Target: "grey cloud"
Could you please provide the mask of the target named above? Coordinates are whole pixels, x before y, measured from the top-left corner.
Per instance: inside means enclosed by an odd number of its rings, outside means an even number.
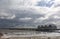
[[[56,4],[56,5],[53,6],[55,7],[60,7],[60,4]]]
[[[18,0],[18,1],[17,0],[0,0],[0,13],[1,15],[0,15],[0,28],[16,27],[17,26],[18,27],[20,25],[20,26],[24,26],[27,25],[27,26],[33,26],[33,25],[36,25],[34,24],[34,20],[40,17],[43,17],[44,15],[43,14],[36,14],[41,12],[38,12],[34,9],[26,7],[29,5],[27,4],[27,6],[25,6],[23,5],[22,8],[20,7],[21,1],[20,4],[19,3],[20,0]],[[32,18],[31,20],[27,21],[26,19],[25,21],[20,20],[20,18],[25,18],[25,17],[29,17]],[[15,15],[15,17],[12,20],[11,17]],[[31,6],[31,2],[29,6]],[[26,3],[24,3],[26,5]],[[2,19],[2,17],[4,18]],[[7,14],[5,15],[5,14]],[[22,0],[21,0],[22,1]],[[17,2],[16,1],[17,1]],[[29,3],[29,2],[28,3]],[[23,7],[24,6],[24,7]],[[20,8],[19,7],[20,7]],[[3,13],[3,14],[2,13]],[[9,18],[9,19],[8,19]]]
[[[25,6],[23,7],[24,6],[20,7],[19,3],[16,2],[16,3],[12,3],[15,2],[16,0],[15,1],[12,1],[12,0],[0,0],[0,28],[17,27],[21,26],[22,27],[23,26],[24,27],[24,26],[34,26],[35,27],[36,25],[45,24],[45,23],[57,22],[60,21],[60,19],[55,19],[53,16],[58,15],[59,16],[60,15],[59,12],[56,13],[57,14],[51,15],[50,17],[48,17],[48,19],[43,20],[43,21],[39,20],[38,22],[35,23],[34,21],[36,21],[36,19],[40,18],[41,17],[45,18],[45,14],[42,14],[34,9],[33,8],[29,8]],[[32,18],[31,19],[27,21],[27,20],[25,20],[23,21],[23,20],[20,20],[21,18],[26,18],[27,17],[27,18]],[[11,17],[15,16],[12,20]],[[47,7],[50,7],[51,5],[48,6]],[[38,13],[40,13],[39,15]],[[19,6],[17,7],[17,6]],[[4,13],[2,14],[2,13]],[[4,18],[2,19],[2,18]],[[10,18],[8,19],[8,18]],[[57,21],[57,20],[59,20]],[[16,3],[17,3],[17,4]],[[21,3],[20,3],[21,4]],[[15,4],[16,4],[16,5]],[[31,5],[31,4],[30,5]],[[20,7],[20,8],[19,7]],[[57,13],[58,13],[58,14]],[[40,21],[41,21],[41,22]]]
[[[44,17],[44,15],[42,14],[38,14],[36,13],[40,13],[36,11],[28,8],[29,9],[22,10],[23,8],[21,10],[9,9],[5,9],[5,11],[8,15],[7,17],[9,17],[9,15],[11,16],[15,15],[15,18],[13,19],[5,19],[7,18],[1,19],[0,17],[1,23],[0,22],[1,27],[0,25],[1,28],[5,25],[6,27],[3,28],[10,27],[16,27],[17,26],[18,28],[19,24],[21,26],[26,26],[24,25],[31,26],[35,25],[34,22],[34,20],[40,17]],[[27,21],[28,20],[22,21],[24,20],[18,20],[21,18],[26,18],[24,17],[28,17],[33,18],[31,20]],[[10,14],[11,14],[12,15],[10,15]],[[2,16],[1,15],[1,17],[2,17]],[[3,24],[4,24],[4,25],[3,25]]]
[[[37,25],[44,24],[55,23],[57,25],[59,25],[60,27],[59,23],[60,25],[59,21],[60,23],[60,18],[59,17],[60,17],[60,13],[59,12],[55,12],[57,13],[53,14],[46,19],[42,20],[38,20],[36,23]],[[58,16],[57,18],[54,18],[54,16]],[[43,18],[45,18],[44,16]],[[35,19],[35,21],[36,21],[36,20]]]

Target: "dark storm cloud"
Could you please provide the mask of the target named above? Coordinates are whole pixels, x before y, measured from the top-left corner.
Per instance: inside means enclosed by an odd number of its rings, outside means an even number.
[[[1,20],[1,18],[0,18],[1,22],[0,24],[2,28],[5,25],[6,27],[13,27],[14,26],[15,27],[15,26],[18,26],[21,25],[22,27],[23,25],[29,25],[30,26],[34,25],[34,20],[40,17],[44,17],[44,15],[43,14],[36,14],[36,13],[39,13],[34,10],[31,9],[27,9],[27,10],[14,10],[14,9],[6,9],[5,12],[8,14],[11,14],[11,17],[12,15],[15,15],[15,18],[12,19],[6,19],[7,17],[3,19],[3,21]],[[31,18],[30,20],[20,20],[21,18],[26,18],[27,17],[27,19],[29,18]],[[5,22],[7,22],[5,23]],[[5,24],[3,25],[3,24]],[[8,12],[8,13],[7,13]],[[1,16],[2,17],[2,16]]]

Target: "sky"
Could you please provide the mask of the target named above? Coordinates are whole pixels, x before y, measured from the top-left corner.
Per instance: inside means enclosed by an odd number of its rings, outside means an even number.
[[[0,28],[13,27],[18,27],[16,28],[25,27],[36,27],[38,25],[44,24],[48,24],[52,23],[58,25],[60,25],[60,0],[0,0]]]

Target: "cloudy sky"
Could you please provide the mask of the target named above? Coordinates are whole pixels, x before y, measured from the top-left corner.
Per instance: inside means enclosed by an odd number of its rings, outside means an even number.
[[[0,28],[13,27],[27,27],[25,26],[32,27],[36,27],[38,25],[42,24],[46,24],[53,23],[59,25],[60,23],[60,0],[0,0]]]

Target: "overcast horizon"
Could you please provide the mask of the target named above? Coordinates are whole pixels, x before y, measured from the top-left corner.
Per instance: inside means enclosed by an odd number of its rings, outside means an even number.
[[[51,24],[49,23],[53,24],[60,25],[60,0],[0,0],[0,28],[13,27],[26,27],[24,26],[32,27],[36,27],[37,25],[44,24]]]

